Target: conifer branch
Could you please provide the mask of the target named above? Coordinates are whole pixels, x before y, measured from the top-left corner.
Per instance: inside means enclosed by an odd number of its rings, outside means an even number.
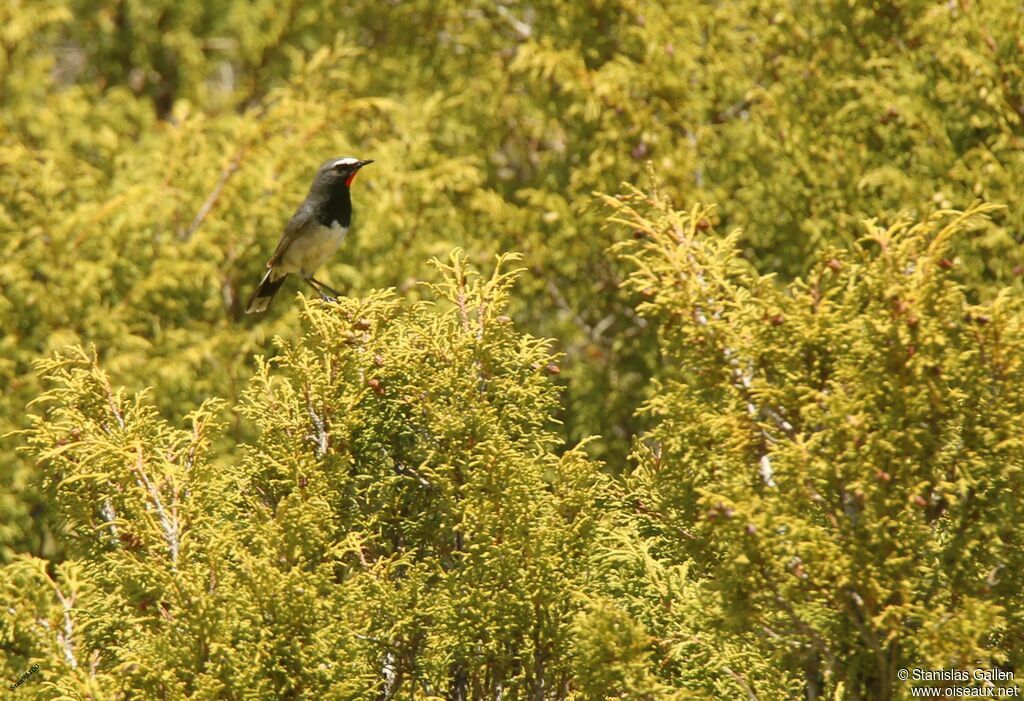
[[[65,660],[73,670],[78,668],[78,662],[74,647],[74,635],[75,631],[71,614],[77,601],[77,596],[73,591],[69,596],[65,596],[57,582],[47,573],[45,575],[61,606],[61,612],[63,625],[60,630],[54,631],[59,646],[63,651]],[[44,619],[39,621],[45,628],[50,629],[49,622]]]
[[[315,452],[316,457],[321,458],[328,452],[329,446],[329,433],[326,427],[325,421],[316,411],[313,405],[311,395],[308,387],[303,387],[305,399],[306,408],[313,425]]]
[[[179,530],[180,526],[177,520],[176,511],[169,513],[165,509],[159,494],[159,490],[154,486],[146,472],[145,467],[144,455],[142,446],[136,446],[136,461],[133,467],[139,485],[150,496],[150,504],[156,511],[159,517],[161,528],[168,546],[172,567],[176,567],[179,553]]]

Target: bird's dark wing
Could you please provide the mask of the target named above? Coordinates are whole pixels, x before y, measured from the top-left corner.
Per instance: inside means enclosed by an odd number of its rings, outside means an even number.
[[[295,239],[316,222],[314,209],[305,201],[296,211],[288,223],[274,252],[267,264],[268,268],[276,265],[280,262],[281,258]]]

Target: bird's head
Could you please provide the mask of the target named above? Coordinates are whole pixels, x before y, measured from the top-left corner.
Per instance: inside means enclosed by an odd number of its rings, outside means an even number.
[[[342,184],[346,187],[350,187],[356,175],[362,167],[374,162],[373,160],[362,160],[352,157],[342,157],[329,159],[321,165],[317,174],[315,184],[328,189],[333,189]]]

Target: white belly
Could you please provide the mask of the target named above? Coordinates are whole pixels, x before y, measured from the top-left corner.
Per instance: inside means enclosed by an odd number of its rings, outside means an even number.
[[[317,270],[334,254],[347,234],[348,229],[341,226],[338,222],[334,222],[330,228],[321,226],[309,230],[292,242],[282,257],[279,267],[285,272],[298,273],[305,277],[313,276]]]

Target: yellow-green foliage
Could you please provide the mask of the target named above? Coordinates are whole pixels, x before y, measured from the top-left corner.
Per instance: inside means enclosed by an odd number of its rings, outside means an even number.
[[[261,698],[479,698],[866,698],[907,693],[891,676],[899,665],[1020,664],[1019,378],[1024,167],[1024,16],[1017,1],[592,0],[588,2],[309,0],[6,0],[0,7],[0,663],[6,682],[41,666],[16,693],[50,697]],[[376,160],[354,183],[355,228],[322,276],[347,294],[336,308],[305,301],[291,280],[266,316],[244,316],[243,303],[321,160],[348,154]],[[511,251],[521,254],[515,294],[506,275],[471,277]]]
[[[51,390],[39,400],[46,408],[29,435],[69,538],[68,560],[52,575],[42,560],[22,556],[6,568],[1,604],[18,614],[2,628],[10,655],[4,673],[40,664],[41,694],[191,698],[442,698],[447,694],[533,698],[563,693],[572,680],[569,637],[597,521],[588,509],[603,492],[597,467],[577,450],[555,455],[550,413],[556,405],[547,344],[517,332],[505,313],[508,273],[480,280],[455,256],[438,291],[446,305],[401,304],[388,292],[332,305],[311,302],[302,313],[307,333],[282,347],[277,361],[261,361],[239,407],[261,433],[238,467],[220,468],[209,461],[217,407],[206,405],[188,417],[189,430],[172,430],[141,397],[117,392],[92,358],[78,351],[38,364]]]
[[[959,262],[952,252],[981,227],[992,207],[979,205],[963,213],[943,211],[916,225],[906,220],[884,228],[869,220],[865,234],[850,251],[832,253],[812,268],[809,278],[783,287],[739,260],[735,234],[719,236],[707,227],[711,210],[674,211],[664,199],[635,192],[623,199],[607,198],[617,212],[612,220],[643,232],[641,239],[618,247],[637,268],[627,284],[643,298],[638,311],[658,321],[665,363],[644,409],[654,426],[637,447],[638,468],[627,483],[640,528],[666,563],[683,565],[710,590],[725,629],[765,635],[752,638],[775,669],[800,669],[825,697],[873,698],[892,688],[899,668],[968,668],[983,662],[1021,665],[1022,542],[1016,525],[1024,515],[1014,495],[1024,488],[1024,450],[1018,434],[1024,383],[1022,307],[1020,297],[1002,293],[986,304],[971,305],[952,275]],[[721,641],[711,638],[689,646],[717,650]],[[749,680],[756,687],[773,680]]]

